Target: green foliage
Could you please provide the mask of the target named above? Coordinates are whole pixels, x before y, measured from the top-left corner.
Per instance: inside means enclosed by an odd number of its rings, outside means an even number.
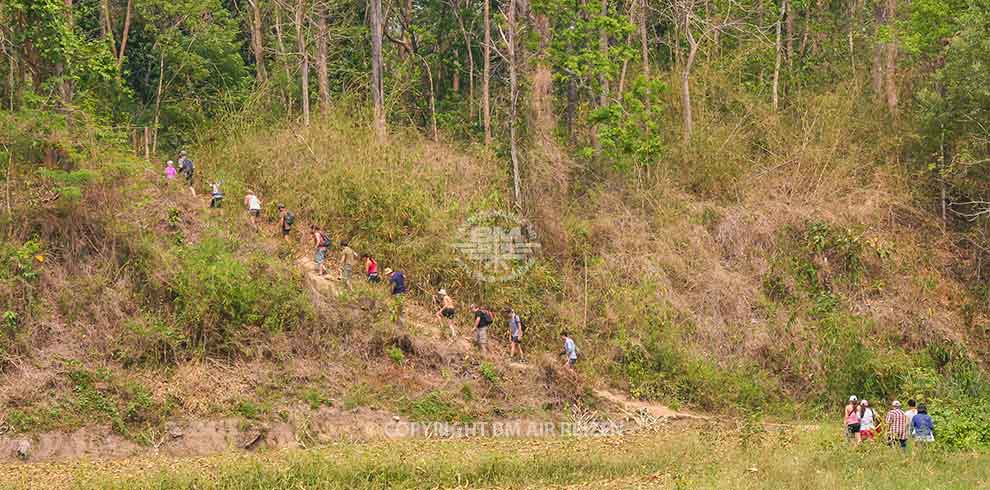
[[[493,385],[498,385],[500,379],[500,375],[496,367],[492,364],[488,362],[482,362],[479,367],[479,371],[484,379],[488,382]]]
[[[274,333],[290,330],[302,324],[310,314],[310,307],[297,281],[287,277],[274,266],[256,258],[244,261],[236,255],[233,244],[218,238],[210,237],[182,250],[178,260],[179,268],[170,286],[175,299],[177,319],[186,329],[188,337],[197,345],[209,351],[227,351],[233,348],[233,343],[248,325],[262,326],[267,332]]]
[[[386,355],[393,363],[402,365],[405,361],[406,357],[402,349],[395,345],[391,345],[386,348]]]
[[[617,102],[593,111],[590,118],[590,123],[599,125],[599,139],[601,144],[608,152],[615,165],[621,170],[627,170],[636,166],[648,167],[655,166],[663,155],[664,147],[663,139],[665,127],[663,128],[665,101],[668,86],[660,79],[650,79],[640,76],[633,80],[629,88]]]
[[[432,391],[420,397],[412,400],[407,405],[404,410],[411,419],[422,422],[466,422],[470,421],[471,417],[461,410],[455,403],[444,398],[439,392]]]

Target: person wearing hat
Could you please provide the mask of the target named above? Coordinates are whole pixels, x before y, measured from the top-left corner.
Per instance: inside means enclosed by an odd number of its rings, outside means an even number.
[[[859,408],[858,399],[855,395],[851,395],[845,407],[844,414],[844,422],[846,426],[846,438],[857,444],[860,442],[860,426],[861,422]]]
[[[194,171],[194,165],[192,160],[187,157],[187,152],[184,150],[180,152],[179,159],[179,173],[183,174],[190,189],[194,197],[196,194],[193,183]]]
[[[257,221],[260,216],[262,208],[262,203],[253,190],[248,190],[244,198],[244,203],[248,210],[251,220],[253,226],[257,227]]]
[[[888,444],[892,447],[895,443],[902,449],[907,448],[908,424],[908,417],[901,409],[901,403],[896,400],[892,402],[892,408],[887,414],[885,419],[888,429]]]
[[[359,257],[356,251],[351,248],[347,240],[343,240],[341,243],[341,248],[339,262],[339,275],[338,279],[343,282],[346,288],[350,290],[352,286],[350,282],[355,265]]]
[[[436,313],[436,318],[440,321],[441,327],[443,327],[444,319],[446,319],[448,328],[449,328],[451,337],[456,337],[456,331],[454,325],[454,319],[456,312],[454,300],[450,297],[445,289],[441,288],[438,292],[441,304],[440,308]]]
[[[859,416],[860,414],[860,439],[863,441],[875,439],[876,431],[876,415],[874,411],[870,406],[868,400],[864,399],[860,401]]]
[[[168,160],[165,170],[165,175],[166,179],[170,181],[175,179],[177,175],[177,170],[172,160]]]

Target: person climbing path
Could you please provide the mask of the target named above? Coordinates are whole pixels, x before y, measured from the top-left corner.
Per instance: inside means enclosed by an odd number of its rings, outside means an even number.
[[[514,309],[510,307],[508,310],[508,320],[510,340],[510,358],[515,358],[517,355],[521,358],[523,354],[521,343],[523,332],[523,326],[522,321],[518,314],[515,313]]]
[[[172,160],[168,160],[166,166],[164,173],[167,181],[173,181],[177,176],[177,170]]]
[[[860,414],[860,441],[871,441],[875,439],[876,432],[875,417],[875,412],[870,406],[868,400],[864,399],[860,401],[859,416]]]
[[[887,414],[885,421],[888,428],[888,444],[893,447],[895,445],[902,449],[906,449],[908,436],[908,417],[901,409],[901,403],[895,399],[892,404],[892,408]]]
[[[221,189],[221,181],[211,183],[211,193],[210,208],[216,208],[218,209],[222,207],[222,202],[224,195]]]
[[[253,227],[257,228],[262,208],[262,203],[253,190],[248,190],[244,198],[244,203],[248,210]]]
[[[564,367],[573,373],[577,360],[578,356],[576,344],[572,338],[571,338],[566,330],[561,333],[561,338],[564,345],[564,350],[563,354],[565,358]]]
[[[315,248],[314,261],[317,267],[316,271],[320,276],[324,276],[326,273],[326,260],[327,254],[332,244],[330,236],[321,230],[315,224],[310,227],[311,234]]]
[[[846,435],[850,442],[857,445],[860,441],[860,425],[861,421],[858,408],[858,399],[855,395],[851,395],[844,409],[844,421],[846,428]]]
[[[186,150],[181,150],[179,158],[179,172],[185,177],[186,183],[190,190],[193,196],[196,196],[196,192],[194,186],[194,165],[193,160],[189,159]]]
[[[359,257],[357,253],[349,246],[349,242],[345,240],[341,242],[341,249],[339,261],[339,269],[338,280],[342,281],[349,291],[352,287],[350,282],[353,274],[353,271]]]
[[[278,204],[279,220],[279,227],[283,238],[286,242],[290,242],[290,235],[295,219],[294,213],[289,212],[284,204]]]
[[[368,282],[372,283],[376,283],[380,282],[380,278],[378,272],[377,266],[377,262],[371,254],[366,253],[361,256],[365,263],[365,271],[367,278]]]
[[[475,318],[474,324],[475,342],[477,346],[482,353],[487,353],[487,330],[493,321],[492,315],[485,309],[473,304],[471,306],[471,310]]]
[[[451,296],[449,296],[446,290],[442,288],[438,291],[440,307],[436,313],[436,317],[440,322],[441,330],[443,327],[444,321],[446,321],[451,337],[456,337],[456,332],[454,318],[456,314],[455,303]]]
[[[394,271],[390,268],[386,268],[384,271],[390,286],[390,292],[395,300],[395,315],[397,325],[401,327],[403,323],[403,297],[407,290],[405,275],[400,271]]]

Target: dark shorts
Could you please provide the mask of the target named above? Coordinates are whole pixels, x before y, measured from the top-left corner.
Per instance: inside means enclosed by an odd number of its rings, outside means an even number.
[[[314,260],[317,264],[321,264],[325,261],[327,249],[324,247],[318,247],[315,253]]]
[[[447,318],[449,319],[454,317],[456,312],[456,310],[452,308],[446,308],[441,311],[442,316]]]
[[[568,361],[568,365],[572,367],[574,367],[576,363],[577,359],[569,358]]]
[[[372,273],[374,274],[368,274],[368,281],[371,283],[379,283],[380,281],[380,276],[376,273]]]
[[[291,231],[291,227],[287,228],[282,228],[282,236],[287,236],[289,235]]]
[[[861,428],[861,424],[857,423],[855,424],[848,424],[847,427],[847,432],[850,434],[855,434],[859,433]]]
[[[184,174],[185,179],[188,185],[191,186],[193,185],[193,174],[194,173],[191,172]]]
[[[515,344],[520,344],[521,342],[521,337],[516,335],[515,336],[511,336],[511,342]]]
[[[252,209],[254,210],[249,210],[249,214],[252,216],[256,217],[260,217],[260,210],[256,209]]]

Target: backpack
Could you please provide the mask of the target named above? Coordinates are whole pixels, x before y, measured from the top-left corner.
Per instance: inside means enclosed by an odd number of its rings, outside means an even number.
[[[321,248],[322,247],[330,248],[332,245],[332,241],[330,237],[326,233],[320,232],[321,239],[320,244]]]
[[[526,329],[526,324],[523,320],[519,315],[515,315],[518,320],[519,325],[521,333],[525,333]]]
[[[290,226],[294,224],[294,214],[290,212],[286,212],[286,214],[284,218],[284,223],[286,226]]]

